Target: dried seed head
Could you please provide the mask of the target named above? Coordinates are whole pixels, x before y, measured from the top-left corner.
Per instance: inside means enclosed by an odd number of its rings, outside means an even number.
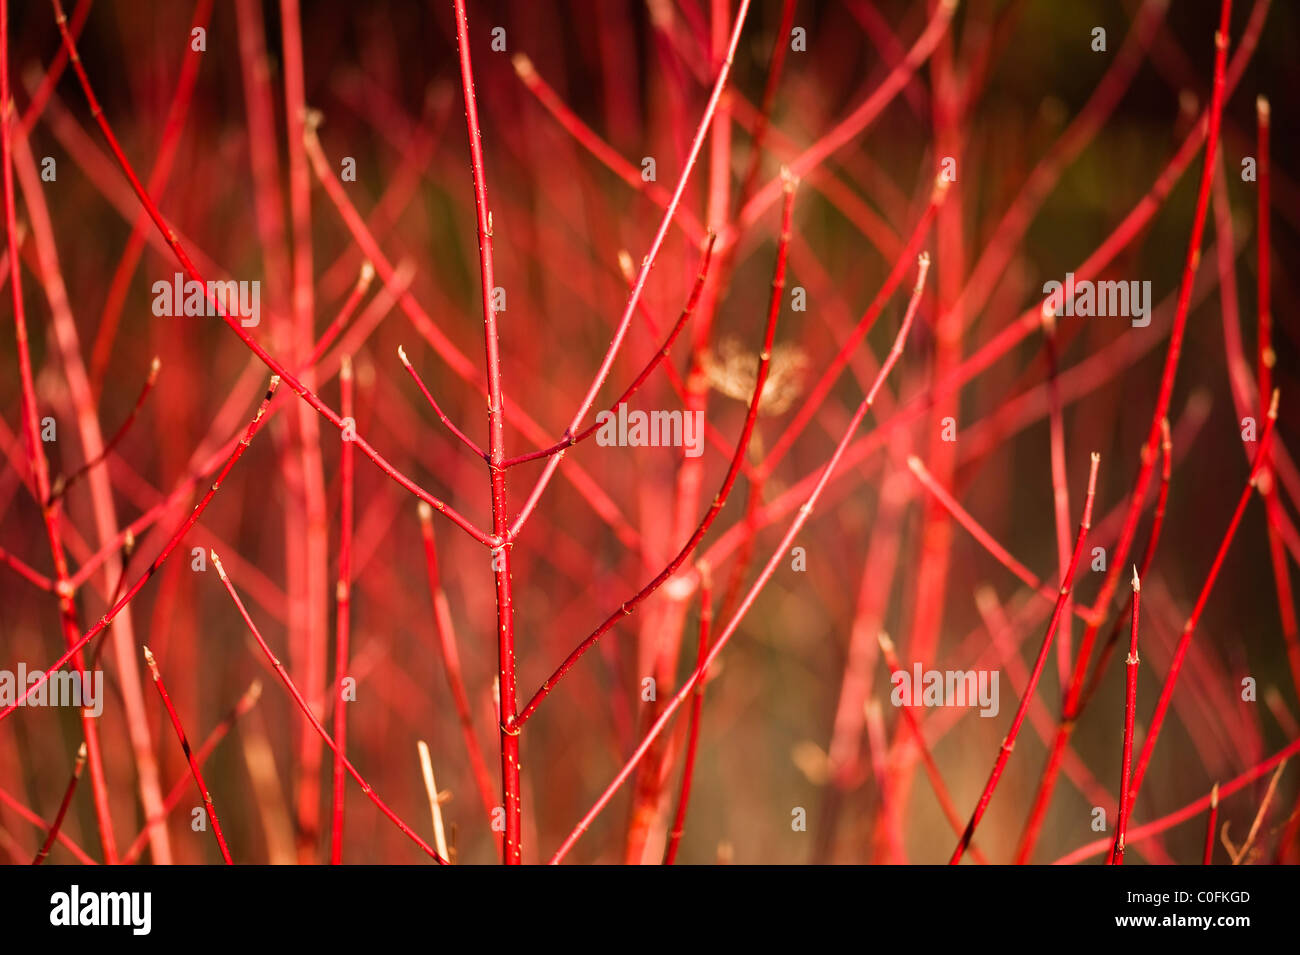
[[[809,782],[815,785],[821,785],[828,781],[830,776],[830,763],[828,755],[822,750],[818,744],[810,740],[806,740],[796,744],[792,749],[791,754],[792,761]]]
[[[710,387],[729,397],[747,403],[752,399],[756,381],[758,357],[754,352],[748,351],[737,339],[729,338],[719,342],[716,351],[706,352],[703,357],[704,372]],[[772,351],[768,374],[759,403],[759,413],[765,415],[778,415],[789,409],[803,392],[804,379],[810,363],[807,355],[798,345],[791,343],[780,343]]]

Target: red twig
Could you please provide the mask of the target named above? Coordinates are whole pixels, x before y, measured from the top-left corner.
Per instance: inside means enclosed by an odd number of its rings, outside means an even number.
[[[756,120],[751,130],[750,155],[748,166],[736,196],[737,207],[743,207],[753,192],[761,164],[765,143],[775,99],[787,53],[798,0],[783,0],[781,17],[774,38],[773,45],[765,80],[763,94],[758,107]]]
[[[943,180],[936,180],[927,207],[919,219],[906,245],[893,265],[884,282],[850,334],[818,380],[801,403],[798,411],[763,460],[762,474],[770,475],[829,395],[839,375],[846,366],[902,281],[924,241],[948,191],[948,183]]]
[[[1140,580],[1135,566],[1132,581],[1132,600],[1131,632],[1129,654],[1126,660],[1126,700],[1121,772],[1120,798],[1115,844],[1109,863],[1122,866],[1125,847],[1125,837],[1129,815],[1129,806],[1122,796],[1129,789],[1136,704],[1137,674],[1139,664],[1138,643],[1140,593]]]
[[[511,576],[511,546],[506,543],[510,528],[505,478],[504,423],[499,344],[494,298],[493,223],[488,197],[470,53],[467,19],[464,0],[454,0],[461,79],[465,102],[477,222],[488,391],[488,445],[493,535],[499,543],[494,546],[492,563],[496,585],[498,666],[500,702],[500,739],[505,829],[503,860],[507,865],[522,863],[522,821],[520,797],[519,730],[516,721],[517,700],[513,592]]]
[[[1217,823],[1219,798],[1219,785],[1216,781],[1212,788],[1209,800],[1209,811],[1202,863],[1209,866],[1212,862]]]
[[[941,0],[935,6],[931,19],[903,60],[896,65],[881,84],[859,105],[833,128],[788,163],[791,174],[801,178],[813,171],[830,156],[860,135],[908,83],[916,70],[930,55],[947,30],[957,6],[957,0]],[[723,245],[729,245],[734,238],[729,232],[748,228],[780,196],[781,183],[779,178],[768,182],[753,195],[738,214],[736,223],[723,237]]]
[[[1132,846],[1202,814],[1210,807],[1212,795],[1207,794],[1179,809],[1151,822],[1130,830],[1127,836],[1128,845]],[[1243,789],[1273,769],[1279,764],[1300,752],[1300,739],[1295,739],[1277,753],[1258,763],[1228,782],[1218,786],[1218,795],[1220,800],[1228,797]],[[1070,852],[1054,861],[1053,864],[1073,864],[1104,853],[1111,848],[1113,839],[1103,837]]]
[[[1267,98],[1262,95],[1257,98],[1257,146],[1256,150],[1257,170],[1257,298],[1258,320],[1257,372],[1260,409],[1265,408],[1272,392],[1272,371],[1277,359],[1272,344],[1271,285],[1271,217],[1270,106]]]
[[[577,142],[630,187],[642,193],[661,209],[670,210],[674,203],[674,198],[654,182],[646,182],[639,169],[625,159],[574,113],[548,83],[541,78],[530,58],[525,53],[516,53],[512,58],[512,64],[521,82],[538,101]],[[698,242],[705,236],[705,230],[689,209],[683,208],[676,212],[675,218],[690,239]]]
[[[602,363],[566,431],[571,436],[593,404],[601,386],[609,373],[642,294],[650,272],[663,245],[669,227],[678,207],[706,136],[709,131],[731,68],[735,53],[750,5],[750,0],[741,0],[726,52],[672,197],[646,255],[642,260],[635,282]],[[550,459],[509,530],[508,538],[512,540],[517,537],[562,460],[562,455],[557,454]]]
[[[345,799],[343,757],[346,747],[347,723],[347,703],[342,694],[343,682],[349,666],[354,494],[354,454],[348,433],[344,431],[340,454],[341,501],[340,506],[340,536],[336,590],[337,616],[335,668],[333,684],[333,727],[337,748],[334,755],[332,777],[331,864],[341,864]],[[344,354],[340,374],[340,410],[345,420],[354,415],[354,388],[351,358]]]
[[[1053,511],[1058,563],[1058,583],[1069,559],[1069,502],[1064,433],[1060,391],[1058,379],[1059,361],[1055,315],[1050,304],[1043,307],[1044,349],[1048,371],[1047,382],[1050,453],[1050,468],[1054,507]],[[1072,605],[1067,603],[1064,616],[1065,621],[1057,646],[1057,657],[1060,681],[1064,684],[1069,678],[1072,617]]]
[[[213,833],[226,865],[234,864],[220,826],[213,801],[191,748],[179,717],[169,697],[155,659],[148,647],[144,647],[143,652],[154,682],[190,766],[191,771],[212,825]]]
[[[83,741],[79,748],[75,762],[72,776],[67,786],[59,808],[53,821],[50,826],[45,839],[33,860],[33,865],[39,865],[45,860],[58,836],[74,795],[78,781],[83,770],[87,756],[87,744]]]
[[[669,580],[695,549],[715,520],[735,484],[753,433],[764,387],[767,379],[784,284],[795,184],[793,179],[788,179],[778,250],[762,350],[760,354],[754,389],[736,449],[718,493],[693,533],[677,554],[658,575],[612,613],[568,655],[561,665],[546,679],[519,714],[518,724],[522,725],[552,691],[557,683],[600,638],[617,623],[634,611],[637,606]]]
[[[155,385],[161,364],[159,358],[155,357],[152,362],[145,382],[131,411],[118,429],[104,446],[100,453],[65,478],[61,476],[55,480],[50,492],[52,503],[65,495],[71,486],[91,469],[106,460],[108,456],[116,447],[124,437],[137,416],[145,400]]]
[[[925,738],[924,732],[910,706],[904,705],[899,708],[903,719],[914,736],[940,808],[955,833],[961,836],[963,824]],[[902,670],[892,640],[883,631],[878,634],[878,642],[891,675]],[[971,853],[979,864],[987,864],[987,860],[977,846],[971,845]]]
[[[281,662],[271,649],[257,628],[229,578],[217,553],[211,552],[210,556],[227,591],[249,631],[288,690],[297,706],[326,745],[339,756],[345,769],[360,786],[363,792],[377,808],[423,851],[441,865],[448,863],[420,838],[416,832],[391,810],[343,754],[333,739],[313,713],[309,705]]]
[[[419,514],[430,594],[434,611],[433,622],[441,658],[464,739],[473,776],[489,820],[497,804],[493,792],[494,786],[475,731],[472,713],[461,667],[455,631],[446,595],[441,581],[432,518],[432,509],[420,502]]]
[[[702,679],[696,682],[690,714],[680,792],[664,858],[664,865],[672,865],[676,860],[689,802],[697,750],[704,691],[706,681]],[[700,593],[701,604],[696,669],[701,666],[709,647],[709,636],[713,620],[711,579],[707,568],[702,566]]]
[[[26,316],[21,286],[14,179],[15,117],[9,79],[8,1],[0,0],[0,165],[3,169],[4,219],[18,361],[24,447],[54,565],[55,591],[59,597],[60,620],[69,656],[75,660],[78,669],[83,669],[77,638],[80,626],[70,584],[65,548],[56,510],[45,503],[51,498],[48,464],[38,425],[36,392],[31,363]],[[117,862],[117,851],[96,722],[82,709],[83,734],[87,745],[96,818],[106,865]]]
[[[1271,212],[1270,107],[1268,99],[1261,95],[1256,100],[1257,124],[1257,146],[1256,151],[1258,182],[1257,229],[1257,304],[1258,317],[1257,374],[1260,411],[1265,408],[1271,393],[1276,354],[1272,342],[1271,288]],[[1294,686],[1300,693],[1300,625],[1297,621],[1290,571],[1283,547],[1280,525],[1283,514],[1278,496],[1273,472],[1267,469],[1260,484],[1268,519],[1267,533],[1282,626]]]
[[[201,768],[219,743],[229,732],[236,722],[256,704],[260,697],[262,686],[260,680],[254,680],[232,709],[227,714],[209,733],[195,753],[195,759]],[[177,778],[163,802],[161,815],[157,819],[163,819],[178,806],[188,788],[189,774],[185,773]],[[122,863],[128,865],[136,861],[148,844],[149,834],[156,821],[150,818],[122,856]]]
[[[937,482],[917,456],[909,455],[907,463],[915,477],[992,556],[1031,589],[1038,590],[1042,584],[1039,579],[995,540],[944,487]]]
[[[1092,620],[1083,632],[1063,706],[1058,740],[1048,760],[1017,850],[1016,862],[1026,863],[1032,854],[1055,784],[1059,749],[1071,733],[1079,711],[1078,704],[1094,642],[1127,559],[1153,473],[1162,421],[1167,417],[1182,346],[1195,276],[1200,261],[1203,230],[1209,203],[1225,90],[1233,84],[1225,81],[1231,0],[1222,0],[1219,28],[1215,35],[1216,54],[1210,106],[1184,145],[1195,145],[1204,122],[1206,150],[1184,268],[1181,277],[1170,340],[1156,405],[1142,450],[1139,469],[1117,544],[1110,555],[1111,565],[1090,611]],[[1251,49],[1243,37],[1242,55]],[[1130,223],[1126,220],[1113,238]],[[1246,60],[1234,60],[1234,69]]]
[[[1137,570],[1138,579],[1146,576],[1151,566],[1164,521],[1169,490],[1172,461],[1172,441],[1168,418],[1162,421],[1162,441],[1161,445],[1162,465],[1161,481],[1146,546]],[[1127,605],[1121,614],[1117,616],[1110,635],[1098,656],[1090,681],[1081,695],[1079,705],[1080,711],[1086,706],[1095,692],[1117,643],[1124,615],[1130,609]],[[1129,599],[1130,605],[1134,597],[1131,592]]]
[[[635,379],[610,406],[610,410],[615,410],[643,385],[653,371],[667,359],[674,343],[696,310],[710,267],[716,236],[710,233],[706,239],[696,279],[683,310],[662,344]],[[567,436],[549,447],[530,452],[507,459],[502,465],[507,468],[562,452],[568,448],[588,438],[598,430],[599,426],[594,423],[585,429]],[[672,364],[665,364],[665,368],[672,372]]]
[[[1063,580],[1056,604],[1034,666],[1009,730],[1001,746],[988,780],[969,821],[948,863],[959,863],[989,803],[1010,755],[1042,671],[1070,591],[1081,552],[1090,526],[1100,456],[1094,452],[1092,456],[1083,513],[1070,562]]]
[[[59,669],[77,654],[88,643],[105,630],[121,610],[128,605],[168,558],[204,511],[237,461],[247,449],[253,436],[259,429],[273,394],[279,383],[279,378],[273,376],[267,392],[253,420],[207,492],[180,525],[152,563],[124,594],[100,619],[95,625],[72,644],[43,674],[40,679],[30,683],[26,691],[16,700],[0,712],[0,722],[8,717]]]
[[[181,244],[175,232],[160,213],[127,159],[95,95],[67,27],[67,20],[59,0],[51,0],[62,39],[70,54],[74,69],[94,117],[115,159],[127,178],[133,190],[189,278],[206,287],[206,282]],[[312,391],[253,339],[237,318],[228,314],[212,295],[208,297],[209,305],[261,361],[295,393],[340,431],[344,426],[341,417],[331,409]],[[445,515],[481,544],[491,545],[490,537],[457,511],[422,488],[393,466],[362,437],[356,435],[356,447],[392,480]],[[310,140],[312,134],[309,126],[304,135]]]
[[[365,260],[360,270],[356,281],[336,316],[318,339],[307,360],[307,367],[315,366],[350,321],[373,280],[375,273],[374,264]]]
[[[1192,638],[1249,500],[1256,486],[1259,472],[1266,460],[1277,417],[1278,394],[1275,390],[1270,406],[1264,430],[1259,439],[1259,444],[1247,483],[1241,494],[1195,605],[1184,626],[1168,669],[1156,707],[1153,713],[1127,797],[1130,809],[1135,802],[1145,775]]]
[[[39,588],[48,592],[54,592],[56,583],[15,556],[0,548],[0,563],[7,565],[19,575]]]
[[[490,461],[489,453],[485,451],[452,422],[429,391],[409,360],[404,349],[399,345],[398,355],[401,362],[431,407],[448,430],[477,456],[485,461]]]
[[[918,307],[930,262],[928,254],[922,253],[918,261],[918,277],[906,312],[890,352],[871,387],[857,409],[831,457],[823,469],[815,485],[768,561],[706,656],[665,707],[623,767],[549,860],[555,865],[564,857],[639,764],[653,743],[735,633],[744,617],[787,553],[791,543],[807,521],[829,480],[843,457],[855,433],[873,404],[880,387],[899,359]]]

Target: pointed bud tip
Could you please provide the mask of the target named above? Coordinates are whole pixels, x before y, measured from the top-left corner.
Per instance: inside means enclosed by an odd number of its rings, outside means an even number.
[[[536,71],[530,59],[526,54],[519,52],[512,57],[512,64],[518,76],[522,79],[527,80],[536,77]]]

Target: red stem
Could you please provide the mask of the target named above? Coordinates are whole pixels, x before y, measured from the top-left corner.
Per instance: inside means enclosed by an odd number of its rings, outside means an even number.
[[[728,46],[675,190],[648,251],[642,261],[634,284],[616,328],[615,334],[593,381],[566,430],[569,435],[574,432],[594,402],[600,388],[608,374],[637,307],[652,268],[662,247],[670,225],[679,205],[705,138],[709,131],[731,68],[751,0],[741,0]],[[515,539],[540,499],[542,493],[559,466],[562,456],[556,455],[550,459],[510,529],[508,539]]]
[[[0,711],[1,722],[26,702],[28,698],[58,670],[78,653],[88,643],[105,630],[122,609],[129,604],[167,559],[204,511],[237,461],[247,449],[253,436],[259,429],[272,396],[279,383],[279,378],[273,376],[267,392],[252,422],[207,492],[191,512],[181,523],[171,538],[148,568],[95,625],[72,644],[43,674],[41,678],[30,684],[21,697]]]
[[[1216,53],[1210,106],[1183,147],[1196,143],[1203,121],[1205,128],[1205,154],[1188,248],[1180,283],[1168,351],[1149,431],[1142,447],[1138,474],[1127,508],[1119,539],[1110,557],[1112,563],[1089,613],[1093,620],[1085,629],[1077,651],[1073,672],[1065,696],[1057,739],[1067,741],[1079,713],[1079,702],[1089,658],[1136,533],[1139,518],[1153,474],[1162,422],[1167,416],[1180,356],[1195,275],[1200,262],[1203,230],[1209,202],[1225,92],[1225,73],[1231,0],[1222,0],[1220,23],[1215,36]],[[1017,851],[1016,861],[1023,864],[1030,858],[1044,819],[1055,783],[1058,743],[1048,760]],[[1246,55],[1252,48],[1243,37],[1241,54]],[[1245,64],[1244,58],[1233,62],[1233,68]],[[1155,193],[1161,194],[1159,181]],[[1232,76],[1233,84],[1240,75]]]
[[[453,423],[440,406],[410,362],[403,347],[399,346],[398,351],[399,359],[414,381],[420,391],[439,418],[449,431],[478,457],[490,463],[490,455]]]
[[[1115,845],[1108,864],[1122,865],[1125,848],[1125,839],[1130,807],[1122,798],[1122,794],[1127,792],[1130,779],[1136,704],[1137,674],[1139,665],[1138,642],[1140,591],[1140,579],[1135,567],[1132,582],[1132,597],[1131,632],[1129,654],[1126,660],[1126,693],[1125,716],[1122,756],[1120,794]]]
[[[914,737],[940,807],[956,835],[961,835],[963,828],[961,819],[957,812],[950,793],[942,778],[940,771],[911,705],[904,705],[899,708],[903,718]],[[892,641],[883,631],[878,634],[878,642],[891,675],[902,670]],[[987,865],[987,860],[977,846],[971,845],[971,854],[980,865]]]
[[[73,774],[67,786],[58,811],[50,827],[45,839],[33,860],[33,865],[39,865],[45,860],[58,836],[70,805],[87,758],[87,747],[84,741],[79,748],[78,754],[75,761]]]
[[[1165,517],[1172,465],[1172,441],[1168,418],[1162,421],[1162,441],[1161,445],[1162,465],[1161,482],[1146,546],[1137,570],[1138,579],[1145,577],[1150,569]],[[1098,660],[1094,667],[1091,679],[1080,697],[1079,711],[1086,706],[1095,692],[1117,643],[1125,613],[1130,609],[1127,605],[1116,619],[1109,637],[1098,656]],[[1134,599],[1130,594],[1129,603]]]
[[[957,6],[957,0],[939,0],[927,25],[904,59],[895,66],[880,85],[844,119],[788,163],[791,173],[802,179],[838,150],[858,138],[908,83],[915,72],[930,55],[947,30]],[[780,195],[781,179],[774,179],[765,184],[742,208],[735,223],[723,237],[723,245],[730,245],[735,238],[732,233],[748,228]]]
[[[705,685],[705,679],[696,682],[689,720],[682,778],[676,810],[670,832],[664,860],[665,865],[673,865],[677,856],[690,797],[693,775],[697,752],[699,732]],[[701,604],[696,669],[702,665],[709,647],[709,636],[713,620],[711,579],[707,568],[702,566],[700,593]]]
[[[474,779],[489,820],[496,805],[493,793],[494,786],[475,731],[472,713],[461,667],[455,632],[446,595],[441,581],[432,518],[432,510],[421,502],[419,513],[429,587],[434,611],[433,621],[440,654],[464,739]]]
[[[741,434],[738,438],[735,451],[720,489],[694,532],[676,555],[660,573],[610,615],[568,655],[561,665],[543,682],[519,715],[518,724],[526,722],[559,681],[600,638],[617,623],[633,612],[637,606],[669,580],[695,549],[717,517],[730,494],[741,468],[755,425],[763,389],[767,379],[784,284],[795,186],[794,180],[787,180],[787,190],[763,346],[755,379],[755,385]]]
[[[88,461],[66,478],[61,477],[55,480],[51,490],[51,503],[64,496],[71,487],[92,468],[107,460],[108,455],[114,450],[127,433],[156,382],[160,367],[160,359],[155,357],[152,362],[145,382],[130,413],[98,454]]]
[[[1091,518],[1100,456],[1094,452],[1092,456],[1082,519],[1080,523],[1071,560],[1064,577],[1054,610],[1028,682],[1022,695],[1010,728],[1001,746],[988,780],[969,821],[949,861],[950,865],[958,864],[973,835],[992,797],[1013,748],[1043,668],[1070,592],[1076,569],[1091,522]]]
[[[195,759],[201,767],[221,740],[226,736],[235,723],[255,705],[260,697],[261,682],[255,679],[234,707],[210,732],[195,753]],[[122,863],[126,865],[134,864],[147,846],[150,832],[156,820],[149,819],[122,856]],[[189,773],[178,776],[163,802],[162,811],[158,819],[164,819],[177,806],[188,787]]]
[[[341,503],[340,508],[340,536],[336,590],[337,614],[336,625],[337,631],[334,680],[333,721],[334,737],[338,745],[333,760],[332,783],[331,865],[341,864],[343,835],[345,788],[343,757],[346,747],[347,723],[347,704],[342,695],[343,682],[349,666],[350,642],[350,620],[355,467],[352,443],[344,431],[340,452]],[[350,356],[344,355],[340,373],[340,410],[345,420],[354,416],[354,381]]]
[[[1209,810],[1202,862],[1203,865],[1211,865],[1215,840],[1215,833],[1217,828],[1218,808],[1220,791],[1217,781],[1212,788],[1209,800]]]
[[[1206,795],[1167,815],[1130,831],[1127,840],[1130,845],[1159,834],[1210,809],[1212,795]],[[1233,795],[1264,775],[1281,762],[1300,752],[1300,739],[1295,739],[1277,753],[1263,760],[1228,782],[1219,786],[1219,799]],[[1112,839],[1102,838],[1087,844],[1054,861],[1054,865],[1073,864],[1103,853],[1111,847]]]
[[[710,268],[716,236],[710,233],[706,239],[696,279],[683,310],[662,344],[635,379],[621,395],[611,403],[610,410],[614,411],[641,387],[655,369],[667,359],[674,343],[695,311]],[[502,465],[507,468],[562,452],[568,448],[588,438],[598,430],[599,425],[594,423],[576,434],[571,433],[549,447],[530,452],[507,459]],[[665,368],[672,372],[672,366],[666,363]]]
[[[550,864],[558,864],[604,808],[635,769],[656,739],[732,637],[780,562],[786,557],[790,544],[805,524],[848,447],[854,434],[873,404],[880,387],[899,359],[916,313],[930,262],[928,254],[922,253],[918,261],[918,277],[906,312],[890,352],[871,387],[855,412],[829,461],[824,467],[816,484],[733,616],[720,634],[707,655],[665,707],[623,767],[553,855]]]
[[[539,102],[580,145],[634,190],[641,192],[661,209],[669,210],[675,200],[660,186],[643,178],[640,170],[624,158],[576,115],[546,81],[541,78],[530,58],[525,53],[517,53],[512,58],[512,64],[520,80]],[[683,207],[674,217],[691,241],[698,242],[705,236],[705,230],[691,211]]]
[[[94,117],[114,156],[136,195],[148,213],[185,272],[190,278],[206,287],[206,281],[198,271],[176,235],[142,185],[121,147],[95,95],[67,27],[67,20],[59,0],[51,0],[62,39],[70,54],[74,69]],[[342,419],[312,391],[253,339],[236,318],[226,313],[213,296],[209,295],[208,304],[263,363],[296,394],[305,401],[336,428],[343,429]],[[358,434],[356,447],[392,480],[445,515],[481,544],[492,546],[492,539],[457,511],[422,488],[391,464]]]
[[[504,467],[504,422],[499,343],[494,298],[493,228],[488,196],[470,53],[467,19],[464,0],[454,0],[461,80],[464,95],[477,220],[488,392],[488,446],[493,534],[498,542],[506,542],[510,528]],[[511,576],[511,545],[503,543],[494,546],[492,563],[496,582],[498,669],[500,700],[500,738],[505,830],[503,859],[506,864],[522,863],[519,746],[519,728],[515,725],[517,700],[513,594]]]
[[[226,865],[233,865],[231,856],[220,826],[213,801],[178,715],[167,692],[155,659],[148,647],[144,647],[143,652],[155,684],[183,750],[189,763],[192,774],[212,825],[214,835]]]
[[[1184,626],[1163,683],[1161,693],[1147,731],[1144,743],[1127,797],[1130,810],[1136,801],[1192,638],[1251,495],[1256,486],[1259,472],[1266,459],[1277,416],[1278,394],[1275,390],[1248,481],[1241,494],[1195,605]]]
[[[38,424],[36,392],[32,370],[19,264],[13,167],[14,135],[14,111],[9,82],[9,64],[8,1],[0,0],[0,165],[3,169],[4,216],[19,371],[24,446],[54,565],[55,591],[59,597],[60,620],[69,656],[74,659],[77,669],[84,670],[76,634],[80,631],[63,541],[55,508],[46,504],[50,499],[50,483],[48,466]],[[81,716],[89,760],[96,818],[106,865],[117,863],[117,850],[96,721],[83,710]]]
[[[375,806],[425,853],[440,864],[449,864],[437,852],[420,838],[417,833],[390,809],[344,755],[333,739],[313,713],[309,705],[281,662],[271,649],[257,628],[229,578],[217,554],[213,551],[210,556],[227,591],[249,631],[292,696],[297,706],[326,745],[341,758],[344,767]]]

